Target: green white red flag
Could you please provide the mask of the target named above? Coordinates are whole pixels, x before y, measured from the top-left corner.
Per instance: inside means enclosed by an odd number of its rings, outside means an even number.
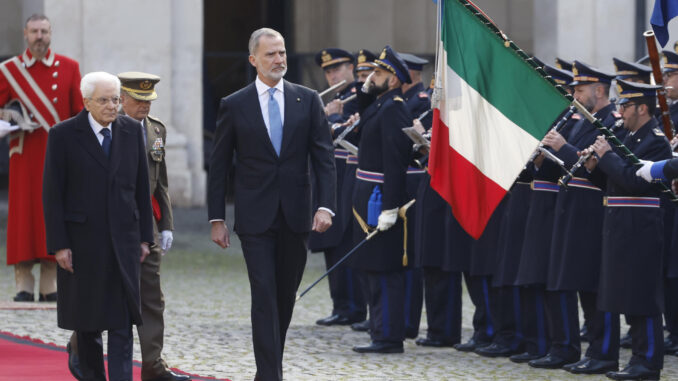
[[[456,218],[464,229],[476,239],[480,237],[490,217],[519,174],[545,134],[559,115],[571,103],[549,81],[542,76],[498,35],[487,26],[465,4],[470,2],[463,0],[439,0],[440,23],[436,81],[438,87],[434,102],[433,135],[429,160],[432,187],[449,203]]]

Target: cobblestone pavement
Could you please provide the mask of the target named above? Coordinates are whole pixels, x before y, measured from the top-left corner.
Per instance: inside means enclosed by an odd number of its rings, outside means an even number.
[[[224,252],[210,241],[205,209],[176,209],[175,214],[176,227],[174,246],[163,260],[162,279],[166,302],[165,358],[170,365],[192,373],[234,380],[252,380],[255,369],[253,353],[251,348],[250,303],[248,280],[237,236],[232,236],[233,247]],[[368,342],[367,334],[353,332],[347,327],[320,327],[314,324],[315,319],[328,315],[331,309],[327,284],[325,280],[297,304],[287,340],[284,362],[285,380],[574,380],[606,380],[605,376],[577,377],[561,370],[537,370],[502,359],[489,359],[448,349],[430,349],[416,346],[412,340],[405,341],[405,354],[387,355],[366,355],[354,353],[351,346]],[[65,345],[71,333],[56,327],[56,310],[0,310],[0,330]],[[0,300],[9,300],[14,294],[13,268],[0,265]],[[321,255],[310,254],[302,288],[323,273],[324,263]],[[473,307],[465,293],[463,313],[463,340],[472,334],[471,321]],[[7,210],[0,199],[0,262],[5,263],[5,236]],[[662,380],[678,379],[678,357],[667,356]],[[622,350],[622,364],[628,360],[630,350]],[[140,359],[138,343],[135,343],[135,359]],[[419,335],[425,335],[425,316]]]

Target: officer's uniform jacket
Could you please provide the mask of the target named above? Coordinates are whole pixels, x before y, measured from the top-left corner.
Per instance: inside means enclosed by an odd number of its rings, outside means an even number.
[[[353,194],[353,208],[363,221],[368,222],[368,203],[375,187],[379,187],[382,195],[382,210],[398,208],[406,202],[406,175],[411,149],[411,143],[401,129],[410,125],[412,120],[404,101],[400,89],[394,89],[385,93],[367,108],[361,116],[361,133],[359,151],[359,162]],[[365,271],[397,271],[403,268],[403,224],[400,217],[391,229],[379,233],[356,252],[355,266]],[[366,236],[356,217],[354,224],[355,240],[361,240]],[[413,253],[408,253],[411,257],[407,262],[413,262]]]
[[[173,230],[173,217],[168,188],[167,170],[165,157],[166,135],[166,128],[160,120],[149,115],[144,121],[147,155],[149,171],[149,178],[151,194],[156,201],[160,212],[160,219],[156,221],[158,231]]]
[[[656,186],[635,175],[638,167],[623,158],[623,153],[616,148],[600,157],[597,169],[606,175],[606,205],[604,215],[602,253],[598,306],[599,310],[634,315],[655,315],[662,312],[664,303],[662,267],[664,234],[663,229],[663,211],[659,206],[659,192]],[[640,159],[655,161],[671,158],[670,146],[666,138],[659,128],[657,120],[653,118],[633,134],[627,134],[623,144]]]
[[[560,187],[556,201],[552,240],[548,263],[547,282],[547,290],[566,290],[597,291],[600,263],[602,218],[603,210],[603,193],[599,186],[591,182],[591,175],[583,166],[574,173],[574,177],[566,187]],[[564,161],[566,168],[571,168],[579,158],[577,152],[589,147],[600,133],[594,126],[580,115],[575,114],[573,121],[564,127],[561,133],[568,142],[555,155]],[[610,104],[594,114],[607,127],[614,125],[620,116],[615,110],[614,104]]]

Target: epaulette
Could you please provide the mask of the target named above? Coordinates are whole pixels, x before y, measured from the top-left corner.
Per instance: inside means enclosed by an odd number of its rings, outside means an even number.
[[[617,119],[623,118],[622,117],[622,116],[619,112],[615,111],[612,111],[611,114]]]
[[[394,96],[393,100],[396,101],[400,102],[404,102],[404,99],[402,97],[398,96]]]
[[[571,118],[577,120],[581,119],[582,117],[582,115],[577,113],[573,114]]]
[[[662,137],[666,135],[658,128],[654,128],[653,131],[656,137],[657,136],[661,136]]]
[[[419,92],[418,96],[421,98],[426,98],[430,97],[427,95],[429,94],[423,91],[421,92]]]
[[[159,119],[156,117],[149,115],[147,116],[149,119],[150,120],[159,124],[163,126],[164,127],[166,127],[164,123]]]

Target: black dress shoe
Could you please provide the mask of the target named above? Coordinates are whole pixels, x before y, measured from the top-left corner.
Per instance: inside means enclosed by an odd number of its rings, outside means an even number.
[[[159,376],[146,380],[144,381],[187,381],[191,380],[191,377],[187,375],[181,375],[174,372],[168,369],[165,373]]]
[[[629,365],[620,371],[609,372],[605,375],[609,378],[615,380],[659,380],[660,376],[660,370],[651,370],[644,366],[640,364],[636,364],[634,365]]]
[[[620,340],[620,347],[623,348],[630,349],[632,346],[632,339],[630,334],[628,333],[627,332]]]
[[[585,357],[578,362],[566,365],[567,366],[562,367],[569,372],[575,374],[605,374],[608,372],[614,371],[615,372],[619,370],[618,362],[613,360],[602,360]]]
[[[506,346],[497,343],[493,343],[487,346],[477,348],[473,351],[477,354],[484,357],[489,357],[493,358],[498,357],[508,357],[516,353],[517,351]]]
[[[534,360],[527,362],[531,367],[545,369],[557,369],[561,368],[565,365],[578,361],[578,356],[575,358],[563,358],[549,353],[545,356],[539,359]]]
[[[56,302],[57,300],[57,294],[55,291],[54,293],[50,293],[45,295],[41,294],[39,294],[39,301],[42,302]]]
[[[80,368],[79,357],[77,353],[73,353],[70,342],[67,344],[68,362],[68,367],[70,372],[75,379],[80,381],[84,380],[81,369]]]
[[[437,339],[427,337],[425,338],[420,338],[415,341],[416,344],[420,346],[437,347],[453,347],[456,343],[449,341],[448,341]]]
[[[364,346],[359,346],[353,347],[353,351],[360,353],[402,353],[404,352],[402,343],[375,342],[372,342],[371,344]]]
[[[544,355],[535,354],[531,354],[527,352],[523,352],[525,353],[516,354],[509,357],[509,360],[515,363],[526,363],[530,361],[538,359],[543,357]]]
[[[33,302],[34,300],[34,295],[35,294],[24,291],[20,291],[22,292],[19,292],[14,296],[13,301],[18,302]]]
[[[483,341],[477,340],[473,337],[466,342],[467,343],[462,343],[454,345],[454,349],[464,352],[471,352],[478,348],[480,348],[488,346],[493,343],[487,341]]]
[[[351,329],[355,331],[362,332],[367,332],[369,329],[369,320],[364,320],[364,321],[352,324],[351,325]]]
[[[353,323],[355,321],[352,321],[347,317],[341,315],[335,314],[328,317],[320,319],[316,321],[316,324],[325,326],[340,325],[348,325]]]
[[[674,339],[674,338],[669,337],[665,339],[664,344],[665,355],[676,354],[678,353],[678,339]]]

